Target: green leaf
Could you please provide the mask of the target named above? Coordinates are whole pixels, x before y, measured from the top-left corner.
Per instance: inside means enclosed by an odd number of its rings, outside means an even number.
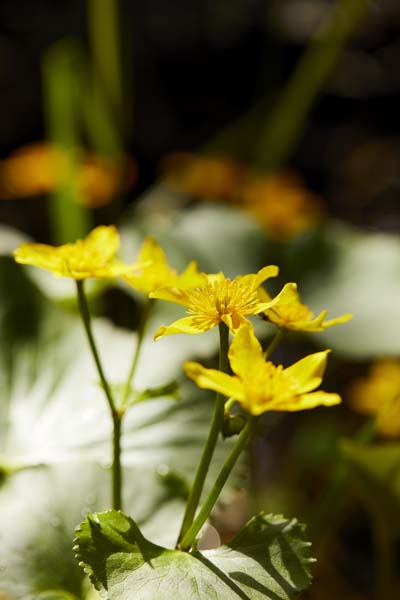
[[[148,388],[139,392],[136,400],[135,401],[136,403],[145,401],[145,400],[158,398],[164,396],[175,397],[176,399],[179,388],[177,381],[173,381],[164,385],[153,388]]]
[[[216,549],[189,553],[168,549],[151,543],[144,537],[134,521],[119,511],[90,514],[78,529],[74,547],[78,561],[100,592],[106,593],[109,600],[151,600],[157,598],[173,598],[177,600],[213,598],[220,600],[232,600],[236,598],[255,600],[266,598],[273,600],[291,600],[310,585],[309,567],[312,560],[309,556],[310,543],[306,541],[303,527],[294,520],[289,521],[280,516],[261,514],[251,520],[231,542]]]
[[[62,590],[48,590],[41,593],[35,597],[36,598],[31,600],[78,600],[77,597]]]
[[[176,380],[169,383],[152,388],[147,388],[143,390],[137,390],[131,387],[126,401],[123,406],[125,408],[149,400],[153,400],[157,398],[166,397],[176,400],[179,399],[179,385]],[[122,407],[122,401],[117,400],[119,397],[123,397],[125,390],[125,384],[112,384],[111,388],[116,399],[117,406]]]
[[[37,599],[40,594],[52,590],[62,590],[80,599],[83,575],[76,563],[71,548],[74,528],[88,512],[107,509],[110,505],[110,421],[107,407],[79,319],[60,310],[40,294],[25,275],[25,270],[5,256],[0,261],[0,324],[2,335],[0,352],[0,591],[18,600]],[[182,401],[178,403],[162,397],[132,407],[124,420],[122,461],[125,481],[124,504],[148,537],[160,544],[174,543],[182,517],[186,481],[191,481],[212,412],[211,399],[188,382],[181,386]],[[154,343],[150,326],[135,380],[139,389],[156,388],[181,376],[181,364],[189,356],[208,356],[215,348],[212,332],[195,340],[177,336]],[[93,327],[107,375],[112,382],[123,382],[129,369],[136,342],[135,333],[117,328],[104,319],[93,319]],[[213,469],[218,469],[230,447],[221,440]]]

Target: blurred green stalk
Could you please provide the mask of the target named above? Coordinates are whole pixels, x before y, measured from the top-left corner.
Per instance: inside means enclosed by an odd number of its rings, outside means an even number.
[[[88,20],[89,33],[91,45],[93,68],[100,85],[100,89],[104,92],[118,120],[119,125],[122,126],[124,108],[123,95],[123,82],[121,64],[120,27],[118,4],[118,0],[87,0]]]
[[[256,145],[256,167],[263,170],[274,170],[285,162],[301,133],[302,127],[314,101],[335,64],[346,42],[359,23],[370,4],[372,0],[338,0],[327,19],[319,29],[300,59],[295,71],[283,93],[280,95],[276,106],[272,111],[264,127],[259,131],[259,141]]]
[[[43,75],[43,88],[45,117],[49,141],[59,149],[62,157],[63,171],[58,188],[54,192],[49,201],[49,218],[53,242],[57,244],[69,242],[85,236],[90,228],[90,218],[87,210],[80,201],[78,186],[78,176],[79,162],[78,147],[79,143],[77,117],[77,108],[79,104],[77,76],[82,57],[74,41],[64,40],[54,45],[45,53],[42,65]]]

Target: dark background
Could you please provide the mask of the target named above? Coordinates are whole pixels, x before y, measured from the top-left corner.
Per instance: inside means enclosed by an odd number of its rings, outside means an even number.
[[[133,117],[133,126],[126,134],[126,148],[139,162],[139,180],[128,201],[155,181],[159,159],[175,150],[197,150],[224,127],[265,97],[276,100],[316,26],[333,3],[322,0],[281,0],[277,2],[257,0],[189,0],[149,0],[145,2],[121,1],[120,6],[124,70],[132,98],[128,106]],[[399,147],[400,37],[400,4],[395,0],[376,0],[342,55],[323,92],[316,103],[289,162],[302,172],[309,186],[323,195],[333,215],[370,227],[397,230],[399,225]],[[41,81],[41,57],[45,49],[61,38],[72,36],[88,48],[87,18],[84,1],[2,0],[0,4],[0,150],[2,158],[23,144],[45,138]],[[30,229],[30,221],[19,214],[26,201],[1,207],[3,221]]]

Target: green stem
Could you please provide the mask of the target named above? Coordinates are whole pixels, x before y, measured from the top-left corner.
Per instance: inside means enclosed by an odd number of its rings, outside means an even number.
[[[88,23],[93,62],[96,74],[100,81],[109,101],[111,101],[115,113],[122,120],[123,106],[123,79],[121,70],[120,19],[118,0],[103,0],[99,2],[95,0],[88,0],[87,6],[88,10]]]
[[[230,398],[225,402],[224,406],[224,410],[225,414],[228,413],[237,401],[235,398]]]
[[[280,96],[276,108],[270,111],[270,116],[264,127],[258,127],[259,144],[253,144],[258,152],[257,168],[267,170],[274,170],[287,160],[301,134],[306,119],[315,100],[338,59],[343,48],[351,35],[372,3],[371,0],[337,0],[327,18],[313,37],[300,59],[293,74],[286,87]]]
[[[42,65],[43,77],[44,113],[48,138],[50,142],[56,145],[56,151],[61,153],[63,161],[66,165],[66,171],[62,177],[58,177],[58,182],[48,203],[48,207],[52,238],[57,244],[71,242],[84,237],[91,228],[91,218],[90,211],[84,206],[78,184],[79,158],[79,152],[76,148],[80,145],[78,121],[79,100],[76,96],[76,89],[81,73],[82,56],[78,46],[73,41],[65,40],[53,45],[45,52]]]
[[[273,354],[277,347],[281,341],[285,333],[283,329],[279,329],[277,333],[275,334],[267,348],[264,354],[265,360],[268,360]]]
[[[181,551],[187,551],[191,548],[198,533],[208,518],[219,497],[222,490],[231,472],[247,442],[253,433],[255,429],[257,419],[251,416],[240,434],[220,472],[214,484],[205,501],[203,506],[195,520],[182,539],[180,546]]]
[[[121,498],[122,481],[121,466],[121,449],[120,445],[122,417],[118,412],[108,383],[104,373],[92,331],[90,314],[84,290],[84,281],[76,281],[77,286],[78,306],[82,319],[89,344],[96,366],[107,401],[113,422],[113,452],[112,475],[112,486],[113,508],[117,510],[122,507]]]
[[[225,408],[225,400],[223,396],[217,393],[210,428],[207,439],[204,446],[202,455],[198,466],[193,484],[188,499],[178,540],[178,545],[192,524],[199,502],[209,468],[219,435],[223,425]],[[220,343],[219,364],[219,370],[226,373],[228,369],[228,361],[227,356],[229,340],[229,330],[225,324],[221,322],[219,325]]]
[[[145,333],[151,310],[154,303],[154,299],[147,298],[143,310],[137,334],[137,342],[131,366],[125,386],[121,402],[121,406],[123,409],[126,405],[129,395],[132,383],[136,370],[140,354]]]
[[[113,422],[113,452],[112,475],[112,496],[113,508],[116,510],[122,510],[122,479],[121,456],[121,433],[123,416],[117,413],[112,414]]]

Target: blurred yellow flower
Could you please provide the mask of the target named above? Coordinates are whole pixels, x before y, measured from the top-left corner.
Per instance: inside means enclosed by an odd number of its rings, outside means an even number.
[[[168,264],[164,251],[160,246],[153,238],[149,236],[144,241],[138,255],[138,262],[144,265],[139,270],[124,277],[125,280],[134,288],[147,294],[160,288],[169,287],[176,287],[184,289],[201,285],[204,280],[204,275],[198,271],[196,262],[192,261],[181,275]]]
[[[23,244],[14,251],[14,257],[17,263],[33,265],[51,272],[55,277],[67,277],[77,280],[85,279],[90,277],[101,278],[112,278],[126,274],[141,265],[127,265],[118,260],[115,256],[119,248],[120,242],[118,231],[114,226],[98,226],[83,240],[79,240],[74,243],[69,243],[56,247],[44,244],[29,243]]]
[[[0,161],[0,199],[11,199],[46,194],[55,190],[71,177],[71,157],[65,149],[46,143],[34,143],[20,148],[4,160]],[[104,206],[120,192],[132,186],[137,177],[137,167],[133,159],[129,157],[123,157],[118,163],[106,157],[80,150],[78,154],[80,162],[77,166],[76,179],[77,200],[86,205],[93,208]]]
[[[161,167],[163,178],[170,187],[180,192],[205,199],[224,200],[233,198],[236,194],[238,186],[242,183],[245,171],[243,165],[238,161],[229,157],[215,156],[202,156],[189,153],[175,153],[163,159]]]
[[[370,369],[369,373],[366,377],[357,379],[350,385],[348,392],[350,407],[355,411],[367,415],[376,415],[376,423],[377,431],[386,437],[393,438],[400,437],[400,361],[393,359],[382,359],[373,364]]]
[[[313,391],[321,384],[326,365],[328,350],[310,355],[300,360],[287,368],[265,361],[262,348],[255,335],[251,326],[245,324],[237,332],[230,347],[228,356],[233,376],[214,369],[207,369],[195,362],[187,362],[184,367],[187,375],[196,382],[199,387],[216,391],[239,402],[244,410],[254,415],[259,415],[267,411],[294,411],[310,409],[320,405],[331,406],[340,403],[341,399],[339,395],[322,391]]]
[[[255,217],[265,229],[269,236],[278,241],[285,241],[316,226],[321,220],[323,216],[322,204],[320,199],[306,188],[299,176],[291,172],[278,172],[274,174],[249,178],[243,185],[238,193],[238,203]]]
[[[327,314],[326,310],[322,311],[316,318],[313,313],[306,305],[301,303],[300,297],[295,283],[287,283],[275,299],[275,304],[264,312],[265,319],[284,329],[299,331],[312,332],[322,331],[326,328],[335,325],[347,322],[352,318],[352,314],[345,314],[333,319],[325,320]],[[270,298],[265,292],[267,301]]]
[[[203,284],[193,289],[184,289],[177,287],[162,288],[150,294],[150,297],[157,298],[177,303],[187,307],[187,311],[190,316],[179,319],[167,327],[163,326],[155,333],[156,340],[165,335],[180,333],[198,334],[206,331],[223,322],[228,326],[230,330],[234,331],[245,321],[247,316],[258,314],[270,307],[275,301],[263,302],[259,296],[259,288],[266,279],[277,276],[279,267],[273,266],[266,266],[255,274],[239,276],[232,280],[225,277],[223,273],[208,275],[203,274]]]

